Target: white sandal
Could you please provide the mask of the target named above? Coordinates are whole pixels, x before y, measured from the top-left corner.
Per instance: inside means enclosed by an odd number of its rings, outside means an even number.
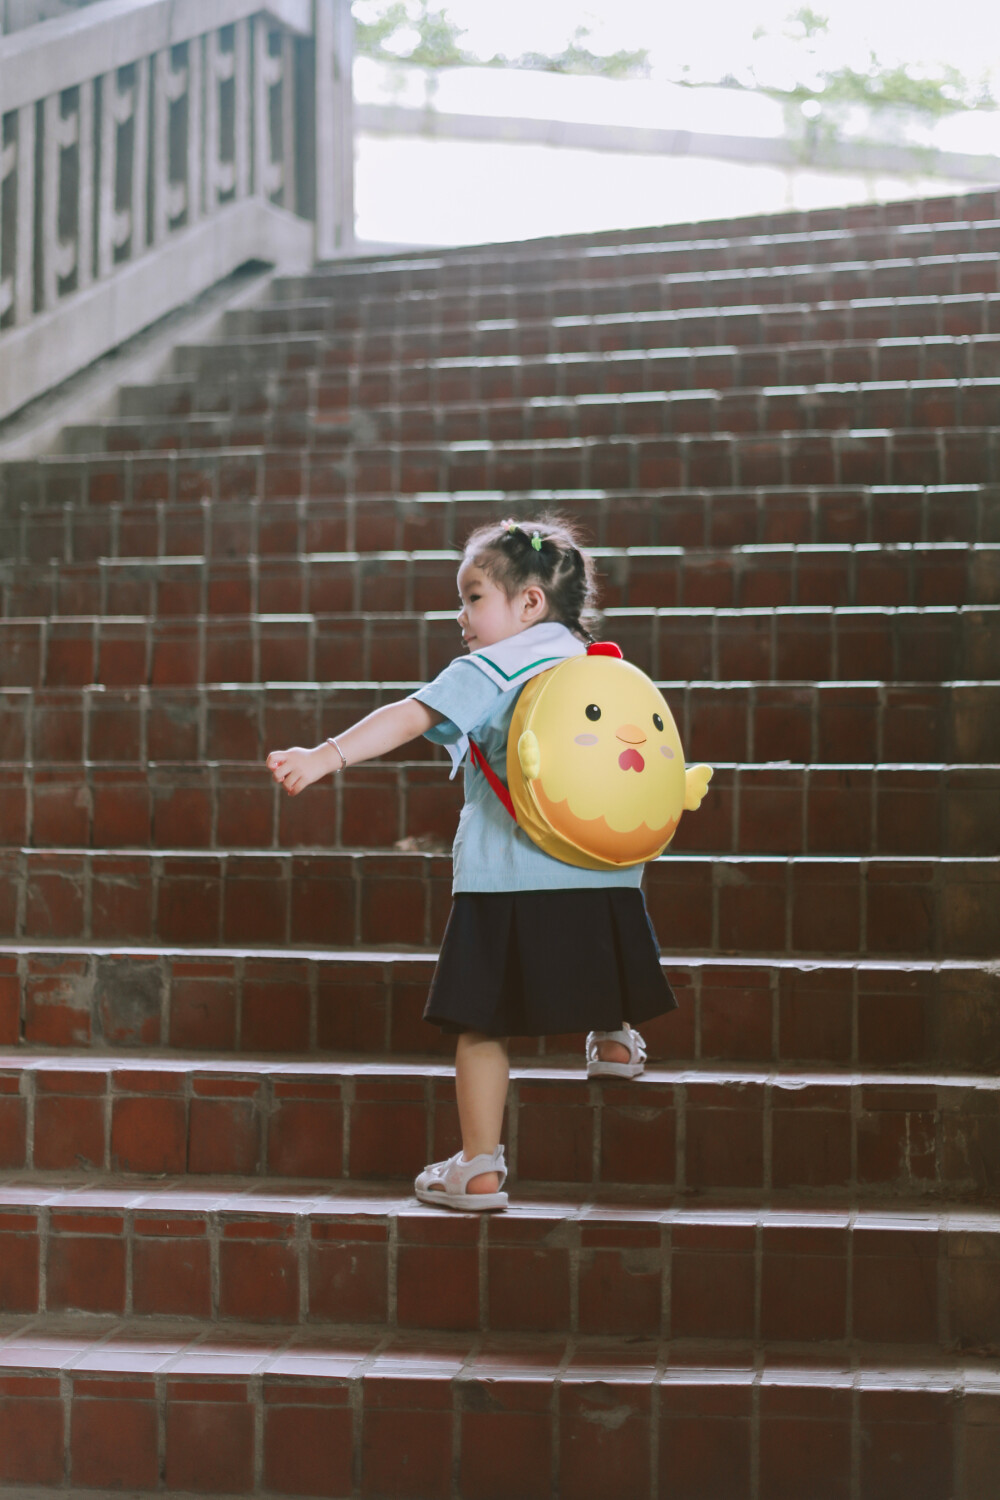
[[[634,1028],[610,1031],[591,1031],[586,1039],[587,1078],[612,1077],[634,1079],[643,1073],[647,1058],[647,1049],[642,1037]],[[605,1041],[614,1042],[626,1047],[630,1055],[627,1062],[604,1061],[599,1057],[598,1043]]]
[[[479,1175],[489,1172],[498,1172],[501,1188],[508,1174],[501,1144],[493,1154],[480,1154],[465,1162],[461,1150],[449,1160],[429,1165],[415,1179],[415,1194],[420,1201],[434,1206],[463,1211],[479,1212],[505,1209],[508,1204],[507,1192],[481,1193],[470,1193],[465,1190],[469,1181]]]

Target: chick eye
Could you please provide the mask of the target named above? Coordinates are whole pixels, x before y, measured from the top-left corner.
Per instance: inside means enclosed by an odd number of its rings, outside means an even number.
[[[601,710],[599,706],[595,704],[589,704],[586,708],[585,712],[588,719],[594,722],[598,721],[601,717]]]
[[[664,726],[662,717],[658,713],[654,713],[653,718],[653,722],[656,729],[662,733]]]

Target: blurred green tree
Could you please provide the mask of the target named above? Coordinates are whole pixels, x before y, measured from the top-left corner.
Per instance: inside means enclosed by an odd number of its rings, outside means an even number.
[[[564,48],[559,53],[526,52],[514,58],[499,53],[486,59],[464,49],[460,42],[465,33],[449,16],[445,7],[433,7],[429,0],[358,0],[354,7],[356,53],[383,62],[401,62],[433,69],[456,66],[487,66],[616,78],[648,77],[649,57],[647,49],[619,50],[612,53],[594,52],[586,44],[591,32],[584,26],[578,26]]]

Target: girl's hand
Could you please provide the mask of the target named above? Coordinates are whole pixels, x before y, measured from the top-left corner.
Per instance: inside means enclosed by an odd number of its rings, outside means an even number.
[[[337,735],[339,750],[329,740],[311,749],[299,747],[271,752],[266,759],[266,765],[276,783],[283,786],[290,796],[294,796],[325,775],[338,773],[346,764],[355,765],[386,754],[422,734],[444,717],[415,698],[408,698],[376,709],[363,720]]]
[[[311,749],[296,747],[287,750],[270,752],[265,762],[275,782],[283,787],[290,796],[295,796],[314,782],[320,779],[331,770],[327,745],[321,745]]]

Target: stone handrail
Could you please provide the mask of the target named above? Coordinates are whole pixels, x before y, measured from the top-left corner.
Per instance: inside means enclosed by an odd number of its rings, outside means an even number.
[[[252,259],[299,267],[348,250],[353,234],[350,0],[100,0],[76,12],[0,38],[0,420]]]

